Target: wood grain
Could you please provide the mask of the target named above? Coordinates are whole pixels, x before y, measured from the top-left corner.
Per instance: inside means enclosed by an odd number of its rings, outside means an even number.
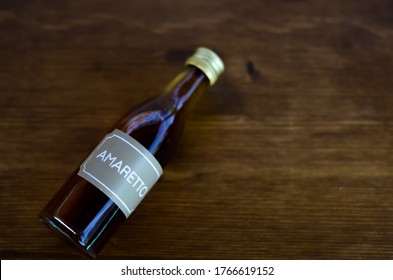
[[[43,206],[115,121],[126,111],[145,99],[160,93],[165,85],[181,70],[184,60],[197,46],[208,46],[222,55],[227,70],[216,86],[203,96],[189,122],[177,154],[160,181],[134,214],[119,230],[100,255],[101,259],[391,259],[393,255],[393,2],[389,0],[367,1],[256,1],[126,1],[0,1],[0,200],[0,258],[5,259],[76,259],[84,258],[39,223],[37,216]]]

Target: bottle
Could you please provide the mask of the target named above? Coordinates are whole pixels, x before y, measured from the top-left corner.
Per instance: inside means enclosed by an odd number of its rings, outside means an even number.
[[[44,208],[40,214],[40,220],[50,228],[66,237],[84,254],[90,257],[95,258],[116,230],[130,215],[160,177],[165,167],[173,155],[182,133],[186,113],[191,109],[201,93],[209,86],[213,85],[224,69],[224,64],[217,54],[206,48],[198,48],[194,54],[187,59],[185,70],[178,75],[169,85],[162,95],[147,101],[129,112],[115,124],[112,129],[78,168],[74,172]]]

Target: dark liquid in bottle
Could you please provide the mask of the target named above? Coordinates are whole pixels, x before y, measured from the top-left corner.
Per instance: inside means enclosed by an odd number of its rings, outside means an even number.
[[[89,182],[78,176],[76,170],[42,211],[39,218],[51,228],[61,233],[71,241],[86,255],[93,257],[101,250],[118,227],[127,218],[116,204],[97,188]],[[208,80],[201,70],[192,66],[188,66],[186,71],[177,79],[164,95],[144,103],[124,116],[114,127],[127,133],[153,154],[160,164],[164,168],[174,153],[182,132],[186,108],[193,105],[200,94],[208,85]]]

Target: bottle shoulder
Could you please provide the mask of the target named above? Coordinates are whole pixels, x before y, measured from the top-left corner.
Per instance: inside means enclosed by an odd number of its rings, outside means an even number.
[[[165,165],[169,158],[167,151],[172,149],[171,145],[177,143],[176,139],[180,138],[183,125],[183,121],[182,114],[177,114],[177,112],[169,110],[167,106],[163,107],[162,101],[159,99],[154,99],[137,107],[136,109],[129,112],[116,124],[115,128],[119,129],[128,134],[142,145],[158,159],[161,165]]]
[[[127,112],[118,122],[116,125],[116,128],[120,129],[127,133],[130,133],[135,130],[148,125],[160,123],[164,122],[172,112],[165,105],[160,97],[156,97],[148,100]]]

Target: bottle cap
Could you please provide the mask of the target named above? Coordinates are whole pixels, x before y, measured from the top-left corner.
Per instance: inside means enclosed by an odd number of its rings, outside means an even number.
[[[185,64],[188,65],[192,65],[202,70],[209,80],[211,86],[216,82],[219,76],[224,70],[224,64],[220,57],[214,52],[208,48],[200,47],[195,52],[192,56],[188,58]]]

